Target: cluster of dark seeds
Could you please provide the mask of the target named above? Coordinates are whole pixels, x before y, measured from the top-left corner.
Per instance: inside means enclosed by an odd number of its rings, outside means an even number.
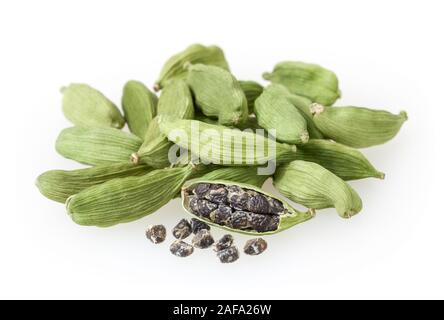
[[[238,186],[226,186],[221,184],[199,183],[195,187],[188,190],[188,206],[191,212],[202,218],[223,226],[227,226],[234,229],[247,230],[253,230],[259,232],[273,231],[277,229],[280,221],[279,215],[284,214],[285,210],[281,201],[271,198],[256,191],[242,188]]]
[[[164,241],[166,237],[166,228],[162,225],[153,225],[155,226],[151,226],[147,229],[146,234],[147,238],[152,242],[156,244],[160,243]]]
[[[180,257],[186,257],[190,255],[194,252],[194,248],[205,249],[211,247],[214,243],[214,251],[216,251],[217,256],[222,263],[232,263],[239,259],[239,251],[234,244],[233,236],[229,234],[225,235],[215,243],[214,239],[210,232],[210,226],[200,220],[192,218],[191,223],[187,220],[183,219],[173,228],[172,233],[176,240],[170,246],[170,252],[174,255]],[[266,250],[267,244],[265,240],[261,238],[255,238],[247,241],[244,247],[245,254],[252,255],[256,255],[260,254]],[[158,244],[164,241],[166,237],[166,228],[162,225],[155,225],[149,227],[146,233],[147,238],[154,243]],[[191,233],[195,234],[190,244],[184,241]]]

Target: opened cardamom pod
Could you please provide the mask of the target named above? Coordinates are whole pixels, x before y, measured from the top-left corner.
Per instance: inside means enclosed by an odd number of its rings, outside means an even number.
[[[284,201],[252,185],[235,183],[230,181],[222,180],[212,181],[200,179],[195,179],[185,183],[182,189],[182,203],[186,211],[195,217],[211,225],[235,232],[247,234],[273,234],[287,229],[297,224],[307,221],[314,217],[314,211],[310,210],[306,212],[299,212]]]

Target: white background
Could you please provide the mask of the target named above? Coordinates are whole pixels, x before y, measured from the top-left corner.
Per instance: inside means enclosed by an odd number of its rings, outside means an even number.
[[[232,298],[236,299],[265,298],[444,298],[444,267],[443,152],[444,90],[442,1],[105,1],[2,1],[0,5],[0,41],[1,143],[0,298]],[[259,80],[261,73],[270,70],[277,61],[289,59],[318,63],[336,71],[344,97],[337,104],[385,108],[393,112],[407,111],[410,119],[391,143],[364,151],[375,165],[388,175],[385,181],[371,179],[352,182],[364,201],[363,212],[349,221],[341,220],[333,210],[320,211],[316,219],[267,239],[270,250],[258,257],[242,256],[236,264],[221,265],[211,250],[200,250],[187,259],[178,259],[168,252],[168,242],[156,246],[145,240],[144,231],[149,224],[163,223],[170,227],[186,215],[175,200],[155,214],[136,222],[107,229],[78,227],[65,214],[64,206],[42,197],[33,183],[37,175],[48,169],[73,169],[80,166],[59,156],[54,149],[54,142],[60,130],[70,125],[62,115],[58,88],[71,82],[85,82],[97,88],[118,104],[123,84],[130,78],[152,85],[167,57],[194,42],[221,45],[237,78]],[[236,241],[240,247],[247,238],[239,236]]]

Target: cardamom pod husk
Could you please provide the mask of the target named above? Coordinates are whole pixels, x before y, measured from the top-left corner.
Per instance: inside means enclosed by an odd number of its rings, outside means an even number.
[[[150,121],[155,117],[158,100],[157,96],[152,92],[142,83],[138,81],[131,80],[126,83],[123,90],[122,105],[126,121],[131,132],[143,139],[146,133]]]
[[[344,180],[354,180],[372,177],[382,179],[384,179],[385,174],[377,170],[360,151],[351,147],[329,140],[311,139],[308,143],[300,147],[296,155],[297,160],[302,160],[316,163],[322,166]]]
[[[218,125],[212,125],[194,120],[181,120],[165,118],[161,118],[159,124],[160,131],[167,136],[169,140],[180,147],[189,150],[194,156],[198,157],[206,164],[210,163],[228,166],[244,166],[261,165],[270,161],[280,163],[295,160],[296,146],[276,142],[260,134],[253,133],[252,131],[241,131],[237,129],[232,129]]]
[[[264,87],[258,83],[254,81],[244,81],[240,80],[238,81],[240,85],[240,86],[246,97],[248,106],[249,114],[253,113],[254,111],[254,103],[257,98],[262,94]]]
[[[282,86],[270,85],[264,89],[263,93],[256,99],[254,111],[259,125],[268,131],[272,129],[276,130],[276,139],[281,142],[292,144],[301,144],[306,143],[309,139],[309,135],[307,129],[307,123],[304,117],[300,112],[286,97],[283,93],[284,88]]]
[[[250,167],[219,167],[207,173],[200,178],[206,180],[227,180],[238,183],[253,185],[260,188],[271,175],[262,175],[258,174],[258,167],[252,166]]]
[[[354,148],[364,148],[385,143],[393,138],[399,131],[402,125],[407,119],[407,113],[403,111],[396,115],[386,111],[351,106],[341,107],[325,107],[319,104],[312,104],[311,109],[314,115],[313,118],[316,125],[325,137]]]
[[[91,226],[107,227],[136,220],[155,212],[176,196],[184,182],[190,178],[192,172],[199,169],[191,165],[185,167],[169,168],[155,170],[143,176],[114,179],[99,185],[88,188],[69,198],[66,203],[67,210],[74,222],[80,225]]]
[[[61,89],[63,95],[62,104],[63,113],[67,119],[77,126],[102,127],[110,127],[120,129],[125,125],[125,120],[116,106],[100,92],[93,88],[85,84],[70,84],[70,85]]]
[[[340,91],[338,87],[338,81],[337,77],[333,72],[315,64],[310,64],[302,62],[292,61],[285,61],[275,65],[272,73],[263,73],[263,78],[272,82],[273,83],[281,84],[288,88],[292,93],[309,98],[312,101],[328,106],[333,105],[336,100],[340,97]]]
[[[186,78],[187,71],[184,68],[184,64],[189,63],[194,64],[198,63],[217,66],[229,71],[229,67],[224,55],[222,49],[216,46],[204,46],[200,44],[193,44],[182,51],[170,57],[164,65],[160,73],[159,77],[154,86],[155,92],[166,86],[167,82],[175,78]]]
[[[273,178],[274,186],[285,196],[289,199],[308,208],[318,209],[331,208],[335,208],[340,216],[344,218],[349,218],[359,213],[362,208],[362,202],[358,194],[344,181],[323,167],[315,163],[306,161],[296,160],[277,168]]]
[[[182,188],[182,203],[185,210],[194,217],[206,223],[229,231],[252,235],[261,235],[274,234],[282,231],[313,218],[316,213],[311,209],[306,212],[301,212],[297,210],[284,201],[272,195],[253,185],[245,184],[224,180],[217,180],[195,179],[186,182]]]
[[[54,170],[46,171],[37,178],[36,184],[41,193],[46,197],[50,199],[64,204],[70,196],[74,195],[91,186],[98,185],[116,178],[122,178],[132,176],[138,176],[146,174],[152,169],[144,164],[136,166],[130,163],[115,163],[117,164],[103,165],[82,169],[68,171],[64,170]]]
[[[179,119],[194,119],[194,108],[193,99],[189,88],[185,81],[180,79],[176,79],[169,82],[167,86],[164,87],[160,96],[159,101],[157,108],[157,114],[160,115],[175,117]]]
[[[84,164],[91,165],[95,165],[110,164],[118,162],[129,162],[130,155],[138,150],[142,143],[141,139],[133,134],[112,128],[71,127],[62,130],[57,139],[56,144],[56,148],[57,152],[66,158],[71,159]]]
[[[214,117],[218,118],[218,122],[223,125],[233,126],[246,121],[248,114],[248,109],[247,100],[243,91],[239,83],[230,72],[219,67],[200,64],[187,64],[188,73],[187,82],[193,93],[197,107],[208,117]]]

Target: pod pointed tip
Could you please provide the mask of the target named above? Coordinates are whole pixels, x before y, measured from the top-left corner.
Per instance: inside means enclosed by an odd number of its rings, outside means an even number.
[[[384,180],[386,176],[386,174],[382,172],[378,172],[377,175],[378,178],[382,180]]]
[[[262,75],[263,79],[268,80],[270,80],[272,76],[272,74],[268,72],[264,72]]]
[[[398,114],[405,120],[403,121],[407,121],[408,120],[408,116],[407,112],[403,110],[404,111],[402,111]]]
[[[130,157],[130,161],[134,164],[136,165],[139,164],[140,158],[138,154],[136,153],[132,153]]]
[[[156,92],[160,91],[161,89],[160,83],[158,82],[156,82],[153,86],[153,90]]]

